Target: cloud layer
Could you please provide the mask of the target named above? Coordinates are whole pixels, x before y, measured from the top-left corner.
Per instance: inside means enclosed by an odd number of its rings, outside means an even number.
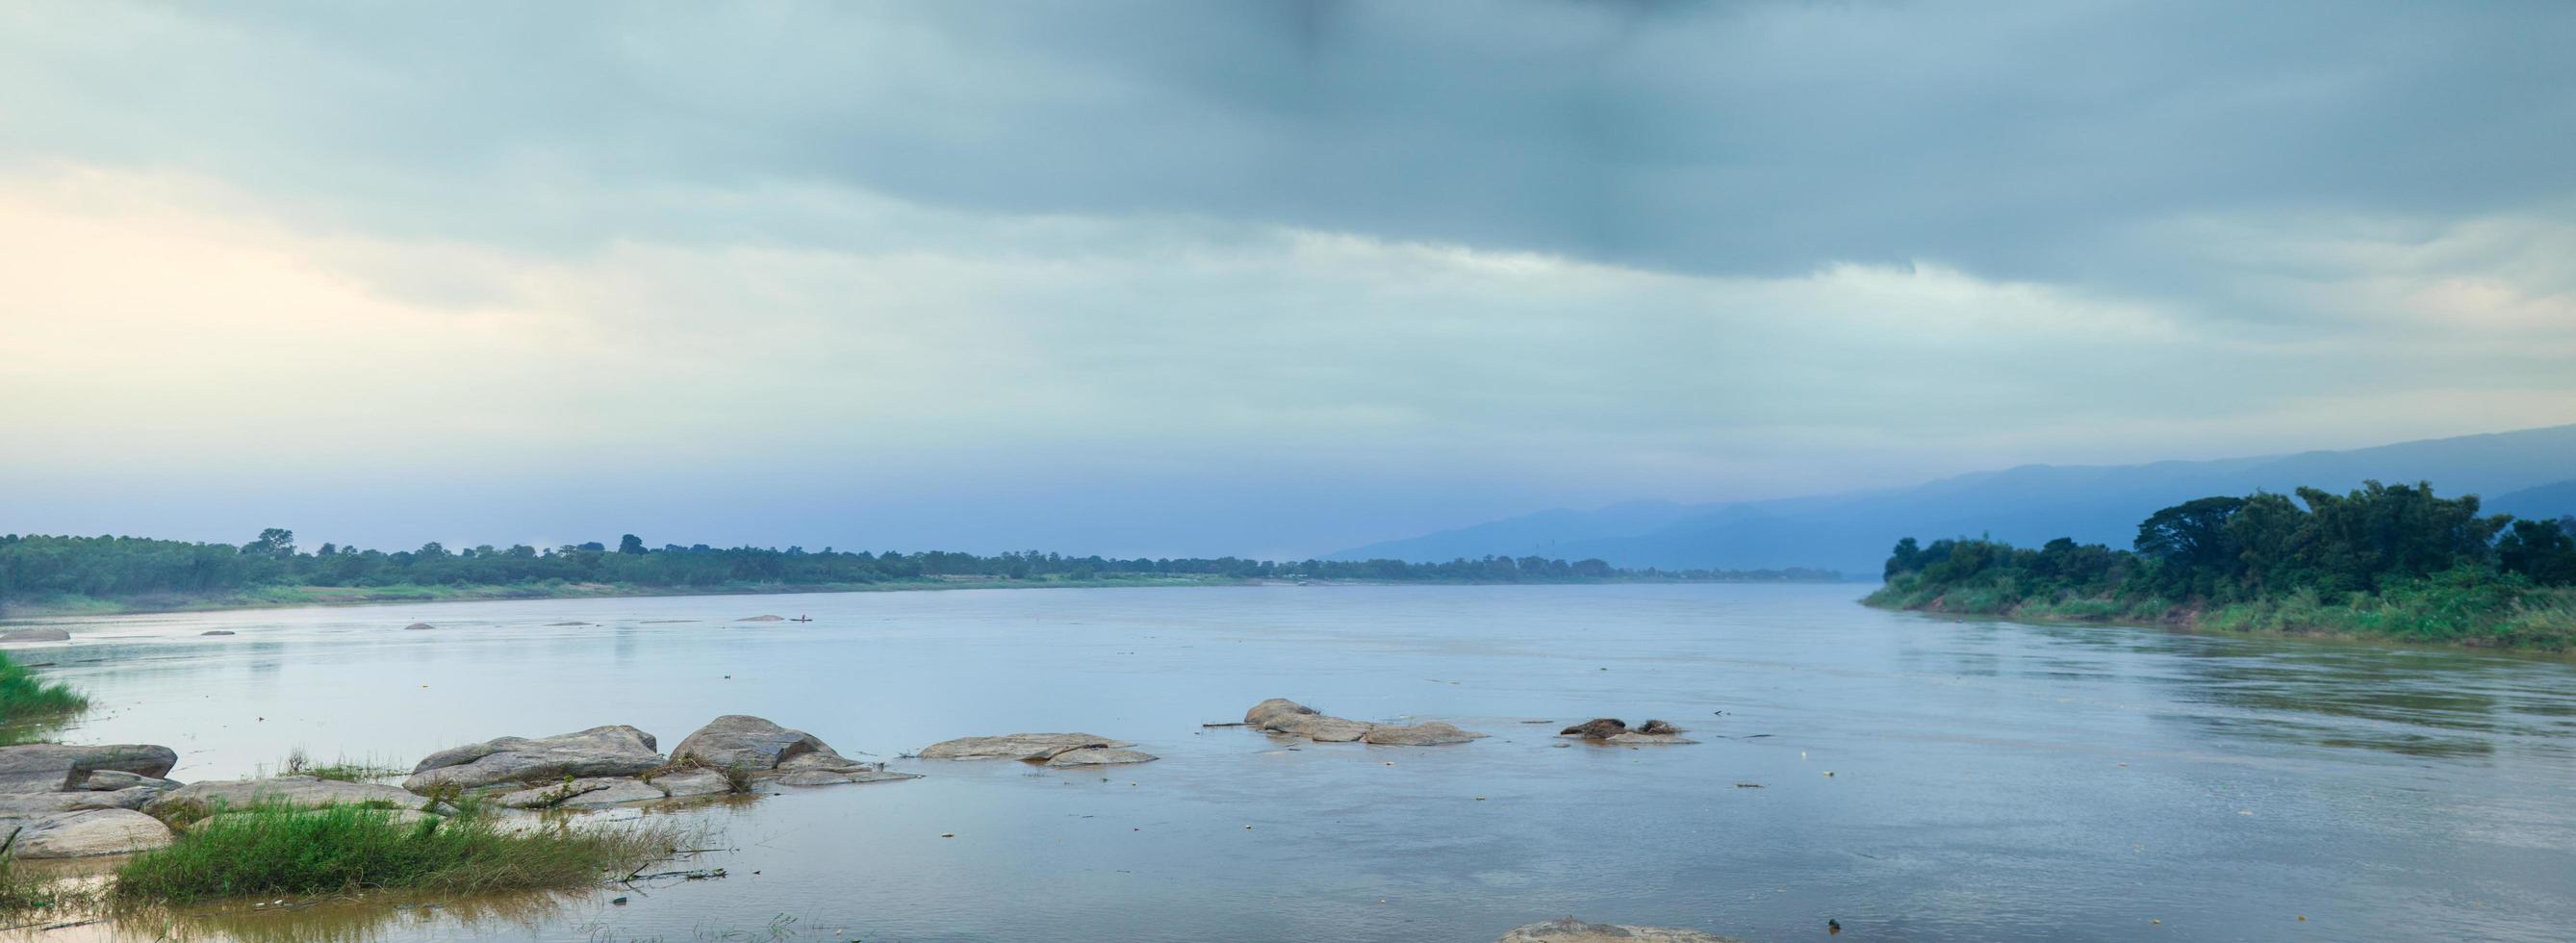
[[[1052,6],[773,4],[714,12],[620,5],[363,10],[37,4],[0,14],[0,414],[7,529],[223,537],[271,523],[360,543],[589,539],[611,528],[688,541],[1298,555],[1542,505],[1656,496],[1698,501],[1872,485],[2026,461],[2118,461],[2331,447],[2576,420],[2576,186],[2563,169],[2576,150],[2576,14],[2557,4],[2445,7],[1831,4],[1209,4]]]

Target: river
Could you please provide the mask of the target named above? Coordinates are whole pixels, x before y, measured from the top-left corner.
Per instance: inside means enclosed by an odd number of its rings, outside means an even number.
[[[360,902],[278,913],[226,907],[196,925],[254,939],[446,938],[1271,941],[1489,941],[1511,926],[1555,917],[1694,928],[1756,940],[1821,939],[1830,918],[1853,940],[2567,939],[2576,926],[2576,665],[2565,660],[2328,642],[2200,637],[2134,628],[2032,626],[1867,610],[1853,585],[1609,585],[1508,587],[1369,586],[959,591],[454,603],[57,620],[76,640],[15,650],[99,704],[64,739],[170,744],[181,780],[238,777],[272,769],[289,750],[404,765],[444,745],[626,722],[658,735],[665,749],[718,713],[755,713],[926,779],[802,790],[687,814],[719,829],[721,849],[688,862],[729,876],[607,893],[423,907]],[[1085,771],[899,758],[948,737],[1062,729],[1130,739],[1162,761]],[[1295,743],[1220,723],[1273,696],[1359,720],[1444,719],[1494,736],[1454,747]],[[1596,716],[1670,719],[1703,743],[1638,749],[1559,744],[1557,726]],[[813,622],[736,622],[761,612]]]

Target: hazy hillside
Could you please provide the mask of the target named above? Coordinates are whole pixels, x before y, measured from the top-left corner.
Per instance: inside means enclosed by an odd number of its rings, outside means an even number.
[[[2172,461],[2130,466],[2030,466],[1959,476],[1905,489],[1717,505],[1630,502],[1595,511],[1556,510],[1334,553],[1336,559],[1383,557],[1430,561],[1498,554],[1604,559],[1621,566],[1746,568],[1814,565],[1872,577],[1896,538],[1982,535],[2032,545],[2060,535],[2126,546],[2138,521],[2158,508],[2189,498],[2266,489],[2285,492],[2302,484],[2344,489],[2367,479],[2432,482],[2444,494],[2474,493],[2495,498],[2498,510],[2550,516],[2576,512],[2576,424],[2523,431],[2401,443],[2371,448],[2207,461]]]

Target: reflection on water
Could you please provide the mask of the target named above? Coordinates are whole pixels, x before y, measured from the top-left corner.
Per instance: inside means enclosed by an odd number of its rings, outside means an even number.
[[[2324,642],[2243,640],[2091,626],[2032,626],[1876,612],[1853,605],[1854,587],[1611,586],[998,591],[476,603],[78,620],[54,671],[100,704],[71,737],[174,745],[183,780],[245,775],[287,753],[408,759],[465,741],[631,722],[672,743],[718,713],[758,713],[928,779],[793,791],[746,806],[691,810],[728,837],[703,860],[732,878],[518,903],[338,901],[281,913],[220,909],[168,917],[194,934],[265,939],[696,939],[781,932],[842,939],[1489,940],[1516,924],[1558,916],[1699,927],[1754,939],[1805,938],[1831,916],[1862,939],[2561,938],[2576,915],[2576,676],[2566,660]],[[1275,695],[1367,719],[1440,718],[1495,736],[1434,749],[1283,743],[1239,729],[1201,727]],[[1089,772],[906,760],[899,755],[954,736],[1065,728],[1135,740],[1162,762]],[[1705,743],[1653,750],[1557,749],[1552,724],[1595,716],[1675,719]],[[814,624],[741,624],[740,616],[793,609]],[[104,932],[149,937],[164,928],[130,920]]]

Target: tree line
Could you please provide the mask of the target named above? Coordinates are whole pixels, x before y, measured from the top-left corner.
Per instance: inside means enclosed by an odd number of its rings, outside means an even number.
[[[0,604],[72,597],[107,600],[157,596],[213,596],[259,587],[475,587],[604,584],[659,589],[829,586],[958,579],[1086,581],[1165,577],[1506,583],[1624,581],[1791,581],[1839,579],[1837,573],[1802,569],[1752,571],[1623,569],[1601,561],[1498,556],[1431,563],[1397,561],[1275,561],[1240,558],[1112,558],[1026,551],[986,555],[947,551],[906,553],[668,544],[652,549],[634,534],[623,535],[615,547],[597,541],[543,548],[526,545],[449,548],[437,542],[392,552],[326,543],[307,552],[290,530],[271,528],[242,545],[114,536],[0,535]]]
[[[1885,587],[1871,599],[1879,605],[1989,612],[2053,608],[2058,614],[2139,615],[2162,610],[2290,601],[2388,614],[2387,600],[2444,610],[2419,616],[2441,620],[2445,631],[2476,628],[2480,619],[2529,621],[2539,599],[2542,621],[2561,622],[2576,581],[2576,518],[2536,520],[2482,514],[2478,497],[2440,498],[2429,483],[2387,485],[2372,480],[2346,494],[2299,487],[2293,497],[2268,492],[2196,499],[2159,510],[2142,521],[2128,550],[2058,538],[2034,550],[1982,539],[1899,540],[1884,568]]]

